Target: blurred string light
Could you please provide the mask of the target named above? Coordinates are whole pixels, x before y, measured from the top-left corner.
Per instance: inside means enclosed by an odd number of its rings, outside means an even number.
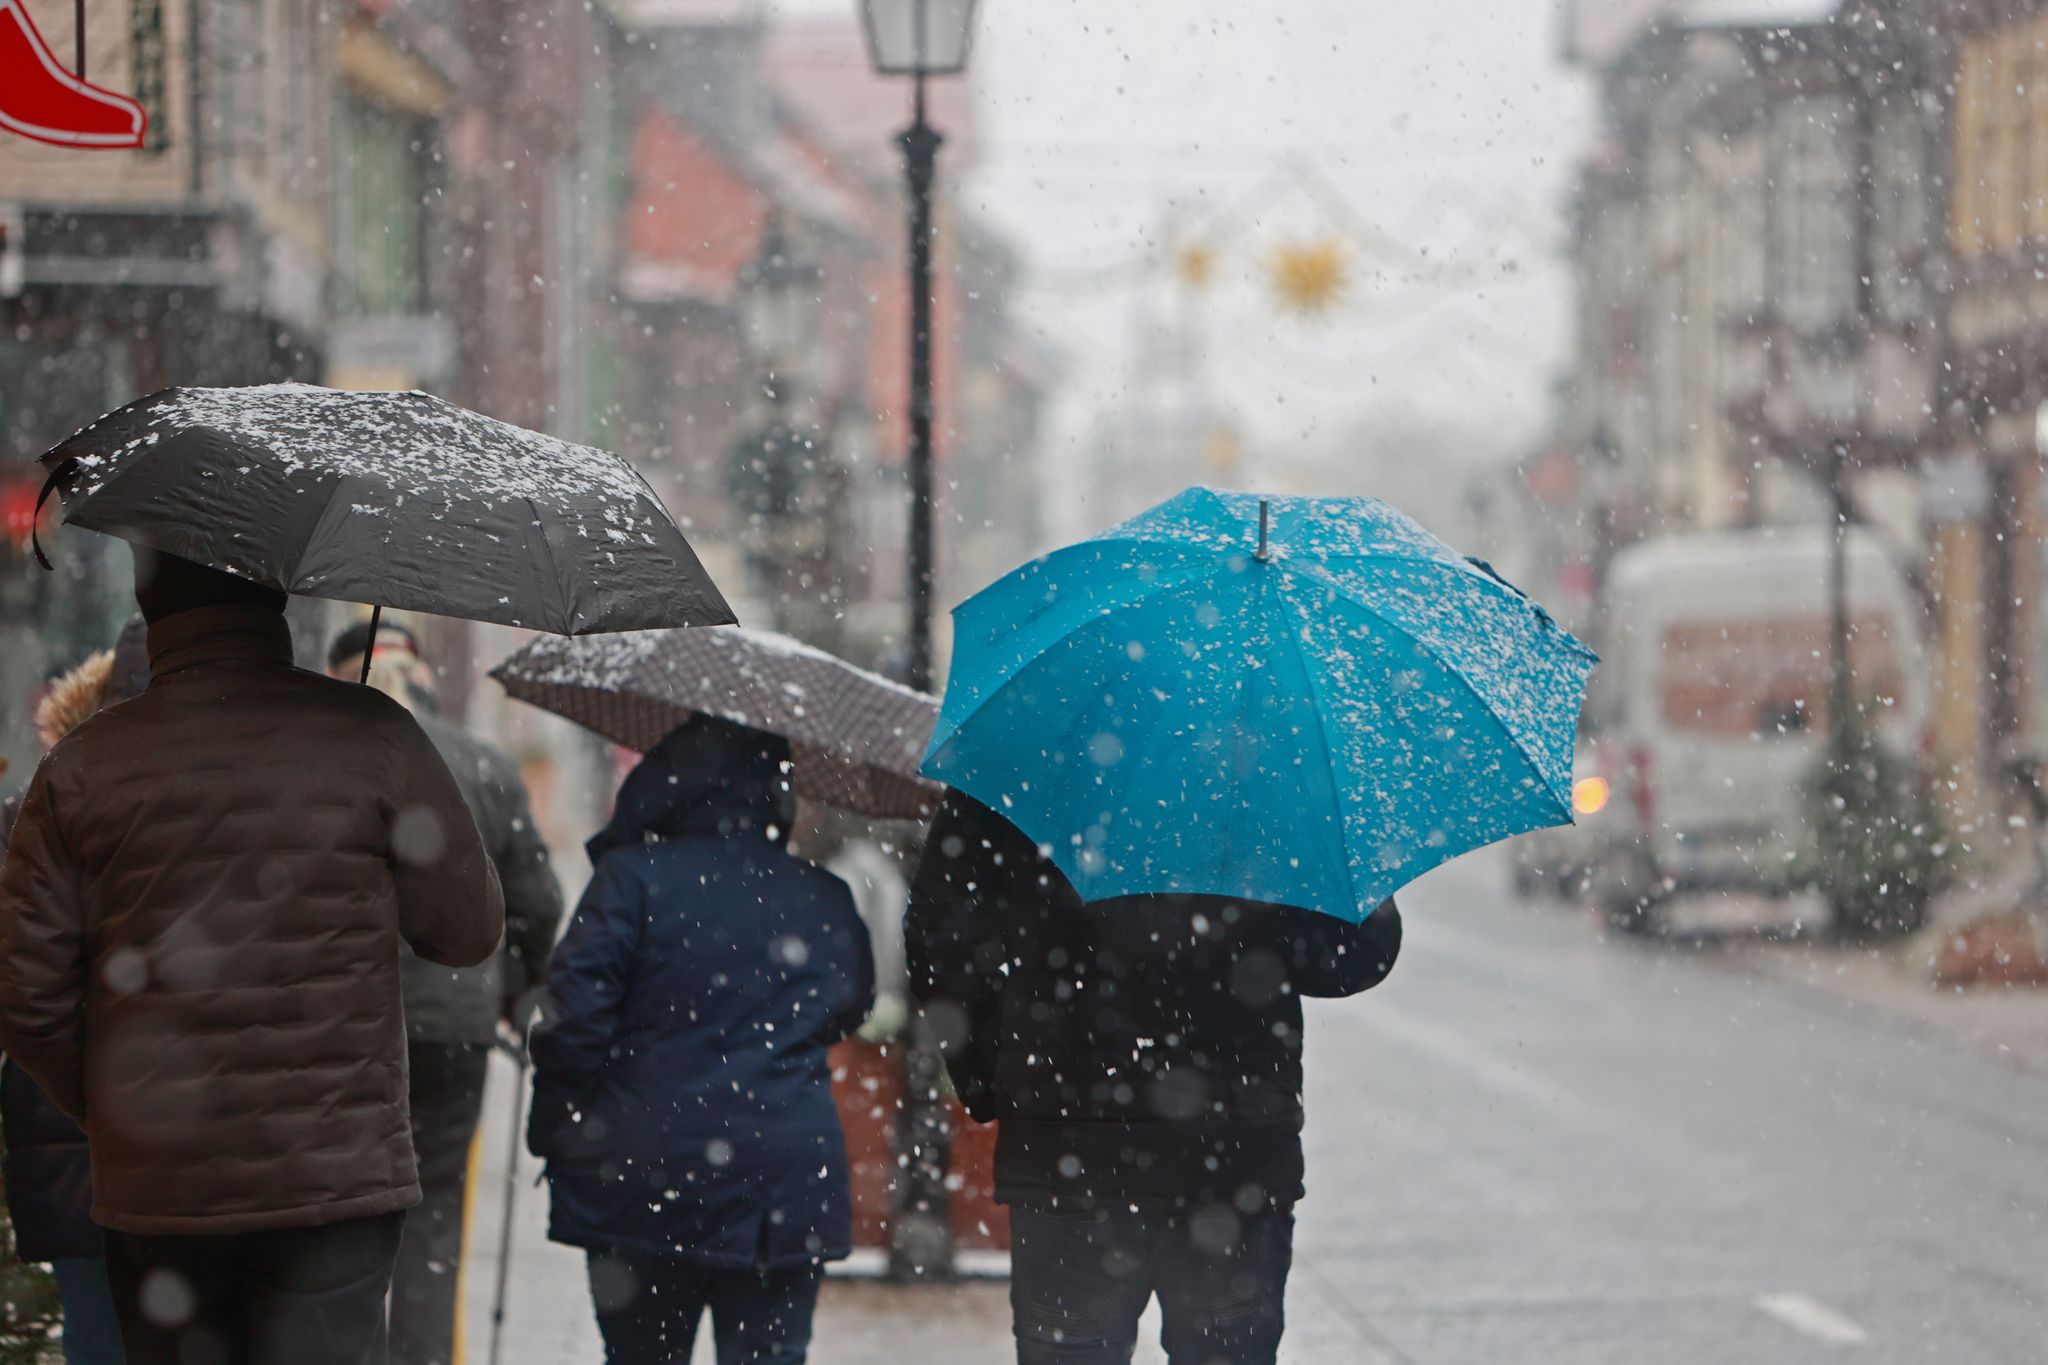
[[[1216,247],[1205,241],[1191,240],[1182,242],[1176,250],[1174,260],[1174,271],[1178,280],[1184,287],[1197,292],[1207,289],[1214,281],[1219,261],[1219,253]]]
[[[1271,284],[1282,308],[1300,316],[1325,316],[1344,299],[1352,284],[1349,258],[1344,242],[1333,235],[1326,234],[1303,240],[1281,242],[1273,248],[1269,267]]]
[[[1145,243],[1135,251],[1097,266],[1033,271],[1019,287],[1038,294],[1092,295],[1114,288],[1140,286],[1164,273],[1192,293],[1210,289],[1221,275],[1226,256],[1261,214],[1288,197],[1306,198],[1325,224],[1314,236],[1290,238],[1267,246],[1260,265],[1281,311],[1297,317],[1325,315],[1362,296],[1366,285],[1415,285],[1450,291],[1495,282],[1520,270],[1495,231],[1483,237],[1485,259],[1455,259],[1454,254],[1408,246],[1368,221],[1334,182],[1311,162],[1297,157],[1260,180],[1188,233]],[[1529,215],[1505,210],[1497,199],[1479,203],[1468,194],[1431,212],[1437,223],[1462,219],[1475,223],[1526,223]],[[1369,275],[1356,269],[1359,258],[1384,263]],[[1544,245],[1529,241],[1523,248],[1540,255]]]

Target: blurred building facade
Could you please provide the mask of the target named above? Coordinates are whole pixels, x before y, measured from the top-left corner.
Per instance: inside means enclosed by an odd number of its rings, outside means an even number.
[[[892,132],[907,119],[907,90],[870,75],[855,16],[781,24],[752,0],[333,0],[89,0],[89,75],[141,98],[152,118],[148,146],[129,152],[83,152],[0,138],[0,510],[0,753],[17,764],[0,786],[18,785],[34,758],[27,708],[44,677],[110,641],[128,607],[126,554],[93,535],[44,529],[60,572],[35,569],[27,545],[40,451],[103,410],[169,384],[241,384],[292,378],[359,388],[422,387],[501,418],[621,452],[655,483],[748,623],[778,627],[884,667],[903,632],[907,326],[904,209]],[[1047,378],[1007,310],[1016,256],[990,227],[950,200],[940,213],[936,331],[941,473],[941,601],[951,601],[1035,548],[1036,452]],[[771,228],[817,272],[807,344],[770,383],[743,325],[745,282]],[[513,642],[500,632],[423,620],[447,705],[549,750],[563,742],[477,684],[477,670]],[[955,79],[935,89],[934,118],[948,133],[941,184],[957,186],[973,157],[972,90]],[[305,659],[348,608],[298,604]],[[34,4],[34,16],[54,51],[71,51],[70,5]]]
[[[1994,801],[2000,765],[2042,741],[2048,683],[2040,462],[2048,427],[2048,294],[2038,279],[2048,230],[2048,6],[2028,0],[1764,0],[1744,6],[1676,0],[1639,5],[1575,36],[1572,54],[1596,76],[1604,134],[1582,168],[1576,210],[1577,341],[1556,434],[1518,470],[1514,498],[1557,530],[1535,556],[1556,578],[1567,611],[1590,619],[1607,557],[1621,544],[1675,532],[1830,520],[1837,469],[1854,519],[1878,529],[1906,566],[1925,606],[1936,707],[1927,747],[1966,812]]]

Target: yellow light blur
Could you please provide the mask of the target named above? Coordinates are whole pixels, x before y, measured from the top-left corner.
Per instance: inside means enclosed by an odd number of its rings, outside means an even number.
[[[1207,288],[1214,280],[1218,265],[1218,253],[1216,248],[1208,243],[1197,240],[1182,243],[1175,252],[1174,268],[1182,284],[1192,290],[1199,291]]]
[[[1272,284],[1284,309],[1298,314],[1313,316],[1328,313],[1342,299],[1351,284],[1349,260],[1343,243],[1335,237],[1326,236],[1310,240],[1284,243],[1274,249],[1271,261]]]
[[[1603,777],[1589,776],[1578,780],[1573,786],[1572,801],[1574,810],[1578,815],[1587,816],[1599,813],[1607,805],[1610,794],[1609,784]]]

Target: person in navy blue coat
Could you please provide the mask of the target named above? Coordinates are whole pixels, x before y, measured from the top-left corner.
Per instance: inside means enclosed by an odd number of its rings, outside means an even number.
[[[544,1160],[551,1193],[551,1239],[586,1249],[595,1308],[611,1365],[687,1360],[701,1316],[711,1311],[719,1363],[803,1361],[823,1264],[850,1251],[851,1217],[845,1144],[830,1086],[827,1049],[859,1027],[874,1002],[872,949],[846,884],[786,850],[793,810],[785,739],[702,715],[668,735],[624,780],[613,819],[589,844],[594,876],[555,955],[531,1049],[535,1073],[528,1146]]]

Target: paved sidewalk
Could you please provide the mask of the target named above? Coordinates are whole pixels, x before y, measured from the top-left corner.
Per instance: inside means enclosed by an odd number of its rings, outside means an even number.
[[[906,1288],[875,1281],[829,1280],[821,1301],[811,1358],[815,1365],[973,1365],[1011,1360],[1006,1283],[985,1281],[935,1288]],[[540,1163],[522,1152],[515,1206],[514,1239],[501,1365],[599,1365],[604,1354],[591,1309],[581,1252],[546,1241],[546,1189],[533,1185]],[[495,1279],[508,1148],[513,1065],[502,1057],[493,1057],[487,1089],[478,1189],[472,1207],[465,1300],[466,1338],[461,1365],[488,1365]],[[712,1357],[707,1329],[692,1360],[709,1364]]]
[[[2048,1072],[2048,989],[2019,986],[1939,987],[1931,980],[1931,960],[1936,948],[1933,932],[1899,943],[1853,945],[1830,941],[1814,928],[1825,912],[1802,901],[1729,894],[1697,898],[1676,908],[1670,942],[1638,945],[1649,951],[1678,949],[1755,981],[1787,983],[1806,988],[1819,1004],[1867,1016],[1873,1026],[1944,1037],[2030,1070]],[[1601,933],[1598,917],[1583,911],[1589,933]],[[1570,916],[1575,911],[1559,905],[1558,912]]]
[[[1001,1365],[1014,1360],[1006,1281],[977,1280],[944,1286],[901,1286],[866,1278],[830,1278],[821,1299],[811,1355],[812,1365]],[[604,1355],[590,1305],[581,1253],[546,1241],[546,1189],[532,1185],[540,1163],[522,1152],[515,1209],[514,1242],[501,1365],[599,1365]],[[465,1286],[466,1342],[461,1365],[487,1365],[514,1072],[509,1060],[493,1057],[487,1089],[478,1192],[472,1206],[468,1276]],[[1344,1318],[1343,1304],[1313,1276],[1302,1274],[1291,1285],[1289,1337],[1282,1355],[1284,1365],[1343,1360],[1348,1365],[1382,1365],[1382,1357],[1361,1350],[1355,1327]],[[1155,1311],[1144,1323],[1135,1365],[1163,1365]],[[701,1335],[692,1361],[711,1365],[709,1330]],[[1323,1209],[1324,1221],[1341,1225],[1346,1212],[1335,1206]],[[1305,1228],[1314,1215],[1304,1209]]]
[[[2048,1099],[2048,1073],[2025,1069],[2048,1050],[2048,995],[1934,993],[1891,955],[1704,933],[1680,942],[1619,939],[1564,906],[1519,904],[1476,862],[1414,888],[1403,964],[1386,986],[1357,1001],[1316,1003],[1308,1029],[1310,1199],[1301,1210],[1282,1361],[1379,1365],[1616,1365],[1835,1364],[2038,1361],[2039,1287],[2013,1271],[2039,1243],[2037,1210],[2048,1206],[2048,1140],[2024,1121]],[[813,1365],[1000,1365],[1013,1359],[1003,1283],[986,1281],[933,1289],[833,1281],[818,1318]],[[578,1253],[545,1242],[545,1198],[523,1158],[504,1365],[594,1365],[603,1360]],[[467,1365],[485,1365],[513,1069],[494,1060],[472,1244]],[[1137,1361],[1159,1365],[1155,1323],[1146,1323]]]
[[[1750,975],[1793,983],[1823,994],[1844,1009],[1865,1014],[1882,1024],[1946,1036],[2031,1071],[2048,1072],[2048,989],[1992,986],[1944,989],[1930,982],[1925,950],[1916,944],[1904,947],[1859,947],[1817,943],[1750,943],[1722,945],[1725,965]]]

